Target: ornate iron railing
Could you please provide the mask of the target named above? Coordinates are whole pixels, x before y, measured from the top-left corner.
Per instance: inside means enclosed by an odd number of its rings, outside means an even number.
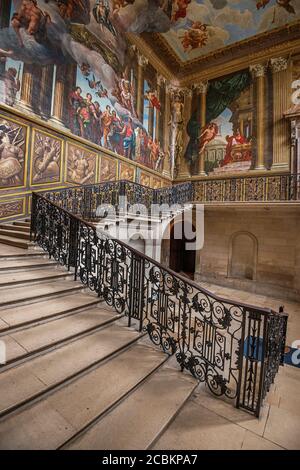
[[[287,316],[273,311],[223,299],[209,292],[193,282],[165,267],[120,241],[96,231],[95,226],[74,215],[80,210],[81,202],[62,199],[56,191],[46,197],[33,192],[32,204],[31,237],[53,258],[63,265],[75,269],[75,278],[79,280],[118,312],[128,316],[128,325],[137,324],[140,331],[146,331],[153,342],[168,354],[175,354],[182,370],[186,369],[201,382],[205,382],[213,394],[234,400],[236,405],[259,416],[262,400],[274,379],[279,366],[282,362]],[[85,202],[84,188],[70,189],[69,196],[80,195]],[[109,198],[117,197],[114,188]]]
[[[193,182],[194,201],[202,203],[231,202],[275,202],[300,201],[300,174],[287,174],[275,175],[271,175],[238,177],[218,179],[204,179]]]
[[[159,189],[154,189],[129,181],[122,180],[114,182],[107,182],[98,184],[78,186],[49,191],[43,193],[46,198],[55,203],[64,209],[87,220],[92,220],[97,218],[97,209],[102,205],[109,205],[114,207],[117,214],[121,210],[127,211],[129,205],[141,204],[150,211],[152,204],[161,205],[165,204],[171,206],[174,204],[183,204],[192,201],[193,197],[193,187],[191,182],[183,183],[165,188]]]

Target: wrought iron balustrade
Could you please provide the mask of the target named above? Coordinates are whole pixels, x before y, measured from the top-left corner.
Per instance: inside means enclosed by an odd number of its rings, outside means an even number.
[[[237,202],[279,202],[300,201],[300,174],[284,174],[278,175],[272,174],[270,175],[225,178],[221,179],[204,179],[197,181],[193,181],[194,198],[194,202],[204,203]]]
[[[99,195],[91,186],[86,194],[82,188],[71,188],[60,197],[60,192],[47,193],[46,197],[33,192],[32,203],[31,237],[53,258],[69,269],[74,268],[74,276],[116,310],[128,316],[128,325],[137,324],[140,331],[146,331],[155,345],[159,346],[168,354],[175,354],[181,369],[186,369],[201,382],[205,382],[213,394],[232,399],[236,405],[259,416],[262,401],[272,382],[283,359],[287,316],[268,309],[262,309],[220,298],[122,242],[97,231],[94,225],[81,219],[77,214],[82,214],[82,204],[86,203],[87,194],[91,201]],[[106,197],[112,201],[118,196],[114,188]],[[70,198],[77,195],[78,201],[65,200],[65,193]],[[182,198],[186,198],[185,189]],[[166,199],[172,196],[167,193]]]

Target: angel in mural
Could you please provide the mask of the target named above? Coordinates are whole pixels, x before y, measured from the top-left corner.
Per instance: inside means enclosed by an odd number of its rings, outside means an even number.
[[[211,122],[205,126],[201,133],[199,137],[200,142],[199,143],[199,155],[201,155],[204,151],[209,142],[213,140],[216,136],[218,133],[218,127],[216,123],[212,122]]]
[[[112,94],[116,97],[120,104],[129,111],[132,115],[132,116],[136,117],[136,113],[134,107],[134,102],[133,98],[134,92],[133,87],[129,80],[122,78],[120,81],[116,82],[116,85],[114,90]]]
[[[178,20],[182,18],[186,18],[187,14],[187,10],[188,6],[191,2],[191,0],[175,0],[173,5],[171,21],[174,23],[178,21]]]
[[[150,107],[155,108],[160,112],[161,108],[161,104],[157,96],[157,95],[156,91],[151,90],[147,90],[145,93],[145,99],[149,101],[149,103]]]
[[[184,52],[189,52],[194,49],[200,48],[206,45],[208,40],[207,25],[200,22],[201,21],[197,21],[192,24],[190,29],[184,33],[184,35],[180,37]]]
[[[35,40],[41,43],[47,41],[47,25],[51,22],[51,18],[49,14],[42,11],[38,6],[36,0],[23,0],[17,12],[14,13],[11,20],[11,24],[14,29],[16,33],[21,47],[25,47],[20,33],[20,29],[24,28],[29,35],[34,36]]]

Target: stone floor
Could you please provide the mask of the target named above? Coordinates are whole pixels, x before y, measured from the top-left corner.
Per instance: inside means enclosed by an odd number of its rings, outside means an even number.
[[[300,368],[285,365],[281,367],[272,388],[267,397],[259,419],[233,407],[232,403],[214,397],[203,385],[199,386],[196,392],[186,404],[166,431],[158,440],[154,446],[155,449],[223,449],[237,449],[246,450],[256,449],[267,450],[300,449]],[[269,297],[207,283],[200,283],[203,287],[221,297],[259,306],[272,308],[278,312],[279,306],[284,305],[285,312],[289,314],[287,338],[287,345],[300,338],[300,303],[288,301],[283,301]]]

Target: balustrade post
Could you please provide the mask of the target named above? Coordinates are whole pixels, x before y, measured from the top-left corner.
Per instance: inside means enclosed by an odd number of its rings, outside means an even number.
[[[145,259],[137,253],[133,252],[131,254],[131,267],[130,271],[129,292],[129,300],[128,323],[128,327],[130,327],[132,318],[139,322],[139,331],[142,331],[143,323],[143,312],[145,303],[144,299],[144,295],[145,263]]]
[[[33,235],[35,240],[36,234],[36,226],[37,208],[37,198],[38,196],[34,193],[32,193],[31,212],[31,216],[30,235],[30,241],[33,241]]]
[[[74,218],[75,217],[70,216],[69,231],[69,242],[68,263],[68,269],[69,271],[70,267],[74,267],[75,269],[74,278],[77,279],[77,256],[78,252],[79,234],[79,223],[78,219]]]

